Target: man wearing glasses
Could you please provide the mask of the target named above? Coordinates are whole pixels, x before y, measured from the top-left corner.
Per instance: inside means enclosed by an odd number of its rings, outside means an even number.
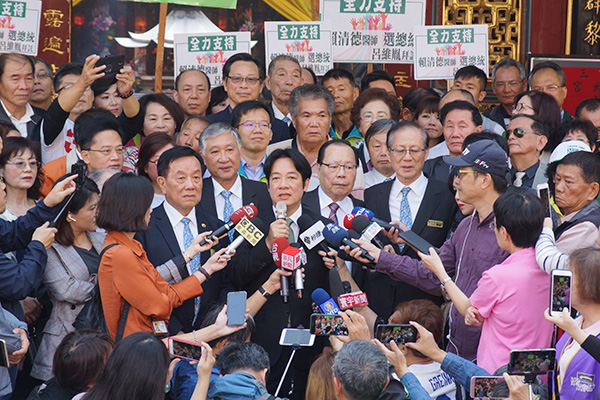
[[[538,184],[547,182],[545,175],[547,164],[540,161],[540,154],[548,140],[548,134],[542,122],[537,117],[521,114],[517,114],[512,118],[504,135],[508,142],[510,152],[511,171],[511,184],[516,187],[523,187],[535,189]]]
[[[365,206],[374,212],[379,219],[397,224],[402,224],[438,248],[444,243],[452,223],[452,218],[458,207],[446,183],[426,176],[422,171],[428,152],[428,135],[414,122],[401,122],[391,128],[387,137],[387,144],[392,164],[396,173],[394,180],[375,185],[365,191]],[[430,295],[405,282],[390,282],[389,277],[382,273],[369,273],[366,277],[364,289],[368,296],[371,308],[380,316],[387,319],[393,312],[396,305],[401,302],[425,298],[441,304],[442,298]],[[400,254],[417,259],[417,253],[408,246],[403,246],[395,249]]]
[[[53,83],[53,77],[52,68],[43,59],[36,57],[34,58],[35,66],[34,85],[32,94],[31,94],[29,102],[32,106],[47,110],[53,99],[54,92]]]
[[[207,117],[211,122],[223,122],[230,123],[233,109],[239,104],[245,101],[258,100],[263,87],[265,76],[265,72],[259,60],[255,57],[247,53],[237,53],[228,59],[223,67],[223,86],[229,98],[229,106],[217,114],[212,114]],[[286,123],[280,121],[273,121],[273,135],[272,142],[275,143],[290,138],[289,130]]]
[[[506,129],[512,115],[512,108],[514,104],[515,96],[525,91],[527,87],[527,76],[524,67],[514,59],[507,57],[495,64],[492,70],[492,88],[500,104],[484,114],[486,116]]]
[[[561,122],[565,122],[573,118],[567,111],[563,109],[563,104],[567,94],[566,79],[565,73],[558,64],[550,61],[547,61],[536,64],[530,73],[529,78],[530,89],[544,92],[553,96],[556,100],[561,109]]]

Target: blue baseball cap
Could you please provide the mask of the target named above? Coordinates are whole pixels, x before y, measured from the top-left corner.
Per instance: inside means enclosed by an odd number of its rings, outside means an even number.
[[[479,140],[469,145],[462,153],[460,157],[444,156],[443,159],[448,165],[461,167],[476,166],[486,171],[486,173],[504,177],[509,170],[508,154],[494,141],[490,140]]]

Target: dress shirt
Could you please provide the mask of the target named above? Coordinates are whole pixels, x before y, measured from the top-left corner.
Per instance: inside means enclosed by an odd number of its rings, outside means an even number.
[[[400,206],[402,198],[401,190],[406,186],[410,187],[410,191],[407,196],[410,208],[412,221],[414,221],[424,196],[428,182],[428,180],[422,172],[421,174],[411,185],[405,185],[400,182],[397,177],[395,179],[391,189],[389,201],[389,209],[392,222],[393,221],[400,221]]]
[[[290,226],[294,234],[297,243],[298,240],[299,242],[299,226],[297,221],[302,214],[302,205],[300,205],[296,211],[291,215],[287,215],[286,219],[287,218],[291,218],[292,222]],[[275,206],[272,206],[272,209],[275,216],[277,215],[275,211]]]
[[[449,150],[444,140],[436,145],[429,149],[427,160],[433,159],[442,156],[448,156],[449,154]]]
[[[0,100],[0,103],[7,115],[20,133],[22,137],[28,137],[27,126],[27,122],[31,121],[31,117],[34,115],[34,111],[30,104],[28,103],[25,104],[26,111],[22,118],[20,119],[15,118],[7,109],[2,100]]]
[[[262,161],[257,165],[255,170],[252,165],[245,160],[243,156],[241,158],[241,168],[246,178],[255,181],[260,181],[264,174],[264,166],[266,159],[266,154]]]
[[[235,182],[229,191],[233,194],[229,197],[232,204],[234,212],[243,206],[242,191],[242,185],[240,176],[238,175]],[[211,178],[213,182],[214,190],[215,204],[218,218],[222,221],[224,221],[223,215],[225,200],[221,194],[222,191],[225,190],[214,178]]]
[[[289,114],[285,115],[277,108],[273,102],[271,102],[271,105],[273,112],[275,118],[283,121],[283,120],[286,116],[288,119],[287,125],[289,126],[291,123],[291,116],[289,112],[287,113]]]
[[[195,207],[187,216],[184,216],[171,205],[166,201],[164,201],[164,208],[172,227],[176,237],[179,246],[182,252],[186,250],[184,239],[184,232],[183,234],[184,226],[182,219],[186,217],[190,219],[189,227],[192,233],[193,237],[198,236],[198,228],[196,216],[195,211]],[[187,264],[186,267],[190,276],[193,273],[190,269],[189,264]]]
[[[367,189],[375,185],[383,182],[387,179],[389,178],[393,179],[394,177],[394,172],[390,177],[386,177],[386,176],[382,174],[374,168],[372,170],[366,173],[364,177],[365,181],[365,189]]]
[[[534,180],[535,176],[540,165],[539,159],[537,162],[528,168],[523,171],[518,171],[512,166],[510,170],[511,180],[511,184],[515,185],[514,184],[515,178],[517,172],[525,172],[525,176],[522,179],[522,183],[521,187],[526,188],[532,188]]]
[[[343,222],[345,215],[350,214],[354,206],[351,197],[346,196],[340,201],[336,202],[339,206],[336,214],[339,226],[343,226]],[[329,218],[331,210],[329,206],[333,201],[323,190],[320,185],[318,188],[318,192],[320,207],[320,214],[325,218]]]

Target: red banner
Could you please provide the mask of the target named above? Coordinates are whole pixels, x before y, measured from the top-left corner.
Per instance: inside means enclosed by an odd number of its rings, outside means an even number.
[[[43,0],[42,5],[42,12],[40,22],[40,27],[38,51],[38,56],[52,66],[54,73],[63,64],[70,61],[70,39],[71,31],[70,27],[71,15],[70,5],[68,0]]]

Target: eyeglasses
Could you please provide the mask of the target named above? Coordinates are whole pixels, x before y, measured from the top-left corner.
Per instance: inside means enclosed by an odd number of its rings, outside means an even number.
[[[331,171],[337,173],[341,167],[343,171],[349,173],[357,170],[357,165],[349,165],[351,164],[346,165],[342,165],[333,163],[329,164],[325,163],[321,163],[321,165],[325,166]]]
[[[516,88],[518,86],[522,84],[523,80],[518,81],[500,82],[494,82],[493,85],[498,88],[501,89],[505,89],[503,88],[508,87],[510,89]]]
[[[271,129],[271,123],[265,122],[267,121],[258,122],[250,121],[246,121],[237,126],[239,127],[238,128],[243,125],[245,129],[251,131],[255,129],[257,127],[261,130],[265,131],[266,130]]]
[[[241,84],[244,80],[248,85],[253,86],[257,85],[261,80],[260,78],[250,77],[240,77],[238,76],[234,77],[230,76],[226,76],[227,79],[231,81],[232,84],[237,85]]]
[[[419,153],[423,152],[427,149],[396,149],[388,148],[390,152],[391,152],[397,156],[404,157],[408,155],[412,158],[416,157]]]
[[[518,103],[513,106],[513,111],[518,112],[522,111],[524,109],[531,109],[529,110],[535,111],[532,106],[529,105],[524,103]]]
[[[532,90],[545,92],[550,93],[556,92],[559,88],[563,87],[565,86],[553,85],[549,85],[547,86],[535,86],[531,88]]]
[[[114,151],[118,156],[123,155],[126,149],[125,146],[120,146],[115,148],[95,149],[84,149],[87,151],[97,152],[102,154],[104,156],[108,156]]]
[[[40,72],[36,74],[35,73],[35,78],[40,80],[44,79],[51,78],[51,77],[48,73],[44,71],[45,72]]]
[[[511,130],[512,129],[506,129],[503,134],[503,137],[508,140],[508,139],[512,133],[517,138],[521,138],[527,133],[528,133],[524,128],[518,127]],[[530,132],[536,135],[540,135],[540,134],[534,131]]]
[[[66,89],[68,89],[72,87],[74,85],[69,83],[62,87],[58,89],[56,93],[58,94],[62,91]],[[91,87],[92,86],[87,86],[85,90],[85,92],[93,90],[91,88]]]
[[[472,170],[467,170],[459,169],[457,173],[457,177],[460,181],[464,176],[464,175],[469,173],[478,174],[478,171]]]
[[[13,165],[20,170],[24,170],[28,164],[31,169],[36,169],[40,167],[40,162],[36,160],[33,160],[29,161],[9,161],[5,163]]]

